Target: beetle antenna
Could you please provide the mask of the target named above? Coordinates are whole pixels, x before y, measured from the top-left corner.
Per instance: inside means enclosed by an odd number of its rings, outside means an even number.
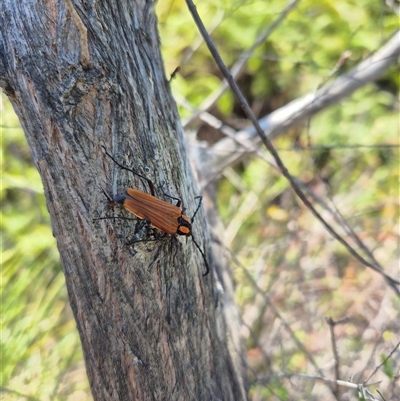
[[[199,199],[198,205],[197,208],[194,213],[191,219],[191,223],[193,223],[194,219],[200,208],[202,203],[202,196],[197,196],[193,199]]]
[[[114,163],[118,165],[121,169],[126,170],[143,179],[147,181],[150,188],[151,195],[155,196],[155,191],[153,182],[148,178],[136,172],[136,171],[125,166],[116,161],[116,159],[109,153],[108,152],[104,146],[102,146],[106,154]]]

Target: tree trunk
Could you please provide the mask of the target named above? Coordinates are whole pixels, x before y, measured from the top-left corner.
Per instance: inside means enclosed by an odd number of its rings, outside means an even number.
[[[205,251],[211,273],[203,278],[206,263],[190,239],[169,236],[159,241],[125,245],[135,229],[135,221],[117,220],[92,221],[97,217],[107,215],[134,217],[118,205],[110,211],[105,194],[123,193],[128,186],[148,192],[147,184],[128,172],[120,170],[103,152],[102,145],[121,163],[131,167],[154,182],[158,197],[169,202],[163,192],[183,200],[188,217],[194,212],[196,191],[177,112],[163,68],[153,3],[124,0],[99,2],[75,1],[3,0],[1,13],[0,60],[0,85],[9,97],[21,121],[42,179],[53,228],[61,257],[71,304],[81,338],[88,375],[95,400],[239,400],[246,399],[242,369],[227,327],[221,295],[216,288],[215,262],[210,252],[209,237],[202,211],[197,215],[193,228],[195,239]]]

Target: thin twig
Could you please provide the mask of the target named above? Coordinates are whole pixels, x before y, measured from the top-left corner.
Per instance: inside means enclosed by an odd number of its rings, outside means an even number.
[[[203,37],[214,59],[238,100],[242,109],[253,124],[262,141],[273,157],[282,174],[289,182],[294,191],[297,195],[311,212],[323,225],[331,235],[347,249],[349,253],[361,263],[378,272],[385,277],[388,284],[396,293],[400,298],[400,291],[397,285],[400,285],[400,282],[390,277],[378,264],[368,261],[363,257],[337,233],[329,223],[327,223],[320,213],[314,207],[295,180],[291,175],[272,144],[271,140],[266,136],[259,123],[252,111],[247,101],[240,90],[223,61],[220,55],[207,32],[203,23],[192,0],[186,0],[186,2],[195,22]]]
[[[345,387],[354,389],[358,389],[359,385],[358,384],[341,380],[336,380],[330,379],[320,376],[316,376],[298,373],[282,373],[280,374],[275,374],[263,377],[257,378],[257,382],[263,383],[267,382],[267,383],[273,379],[289,378],[294,377],[303,378],[301,379],[317,380],[332,384],[334,384]]]
[[[399,341],[392,350],[382,362],[376,366],[374,370],[371,374],[364,382],[365,385],[376,373],[380,368],[382,366],[386,363],[386,362],[394,353],[399,347],[400,345],[400,341]]]
[[[383,401],[387,401],[386,400],[382,394],[379,390],[376,390],[377,392],[381,397]]]
[[[360,396],[362,396],[364,400],[381,401],[373,395],[366,387],[364,384],[358,384],[347,381],[327,379],[328,378],[296,373],[283,373],[281,374],[271,375],[257,378],[257,382],[263,383],[269,383],[271,380],[276,379],[289,378],[296,377],[302,379],[318,381],[324,381],[322,382],[333,384],[351,389],[357,390]],[[381,393],[377,391],[380,396],[384,399]]]
[[[331,341],[333,356],[334,354],[334,363],[335,377],[336,381],[338,381],[340,377],[339,359],[339,355],[336,343],[335,333],[334,332],[334,328],[338,322],[336,322],[330,317],[329,316],[326,320],[329,326],[330,332]],[[339,399],[339,387],[337,382],[333,391],[337,399],[338,397]]]

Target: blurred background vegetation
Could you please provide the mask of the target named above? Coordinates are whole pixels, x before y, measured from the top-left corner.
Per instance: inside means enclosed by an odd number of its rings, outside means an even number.
[[[362,382],[393,348],[399,338],[399,303],[379,275],[360,266],[322,227],[299,202],[280,175],[261,159],[250,157],[238,165],[226,169],[219,183],[218,204],[226,228],[223,239],[235,257],[232,261],[249,361],[250,396],[252,400],[336,399],[323,383],[288,376],[293,372],[334,378],[331,339],[325,318],[347,319],[335,328],[341,379]],[[32,162],[29,148],[9,101],[3,94],[1,101],[1,160],[2,242],[1,299],[2,314],[1,359],[1,400],[91,400],[86,376],[78,334],[69,305],[64,279],[39,176]],[[333,203],[390,274],[399,276],[399,71],[394,66],[376,82],[365,86],[347,99],[313,117],[308,123],[286,132],[274,142],[289,170],[304,181],[321,197]],[[261,117],[326,83],[332,76],[349,70],[382,44],[399,27],[398,17],[386,2],[367,0],[338,0],[334,1],[300,1],[271,35],[248,59],[245,70],[238,81],[256,114]],[[171,84],[176,99],[186,99],[195,109],[219,86],[221,76],[202,41],[183,0],[163,0],[156,4],[167,76],[179,65],[181,69]],[[259,32],[278,18],[287,2],[204,0],[196,6],[225,61],[231,67],[252,44]],[[381,366],[373,381],[387,399],[399,400],[400,355],[398,351]],[[249,125],[231,93],[226,92],[209,112],[236,129]],[[194,122],[190,127],[199,131],[199,136],[211,144],[223,135],[202,123]],[[334,71],[337,62],[347,50],[347,61],[339,72]],[[179,106],[182,119],[190,118],[191,113],[187,107]],[[357,399],[354,391],[340,399]]]

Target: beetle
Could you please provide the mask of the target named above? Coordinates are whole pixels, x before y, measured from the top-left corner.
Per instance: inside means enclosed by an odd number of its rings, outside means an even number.
[[[132,188],[128,188],[124,194],[118,194],[114,196],[114,202],[122,205],[130,212],[140,219],[148,221],[152,226],[165,233],[171,235],[181,235],[190,237],[202,256],[206,267],[206,271],[203,276],[207,275],[210,269],[205,254],[194,238],[192,231],[192,224],[196,215],[200,208],[202,200],[202,196],[198,196],[194,199],[199,199],[198,205],[191,219],[185,215],[181,207],[182,201],[178,198],[173,197],[169,195],[164,194],[172,199],[177,201],[176,205],[167,202],[160,199],[155,196],[154,184],[150,179],[121,164],[103,147],[106,154],[112,161],[122,169],[126,170],[147,181],[150,189],[151,194]],[[110,219],[119,217],[101,217],[94,220]]]

